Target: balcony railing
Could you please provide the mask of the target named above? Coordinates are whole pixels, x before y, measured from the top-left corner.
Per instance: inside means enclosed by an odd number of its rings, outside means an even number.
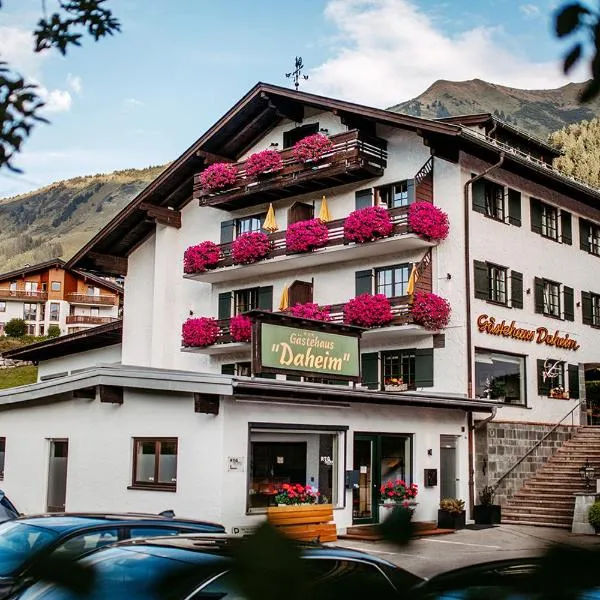
[[[105,305],[115,305],[116,303],[117,296],[109,295],[94,295],[88,294],[71,293],[67,295],[68,301],[73,304],[82,304]]]
[[[199,200],[201,205],[214,206],[228,210],[232,210],[254,204],[349,183],[382,175],[387,164],[387,142],[381,139],[367,136],[357,130],[347,132],[331,136],[332,150],[324,155],[318,162],[305,164],[296,159],[291,148],[280,151],[284,169],[270,175],[251,176],[246,174],[245,161],[235,164],[238,170],[236,182],[232,188],[219,192],[214,192],[202,187],[199,173],[194,178],[194,198]]]
[[[113,322],[119,319],[116,317],[103,317],[97,316],[75,315],[70,315],[66,317],[66,324],[69,325],[81,324],[88,325],[99,325]]]
[[[0,299],[19,299],[32,301],[46,301],[48,297],[47,291],[36,291],[16,290],[6,289],[0,289]]]

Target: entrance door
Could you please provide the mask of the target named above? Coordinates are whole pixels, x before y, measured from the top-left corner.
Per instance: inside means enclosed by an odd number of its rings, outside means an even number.
[[[360,524],[376,523],[378,519],[377,494],[377,489],[375,469],[375,458],[377,443],[377,437],[372,435],[362,435],[356,434],[354,438],[354,444],[353,459],[354,469],[359,471],[359,481],[358,488],[353,488],[353,523]]]
[[[451,498],[457,498],[457,437],[450,435],[440,435],[440,499]]]
[[[48,477],[47,512],[64,512],[65,508],[67,475],[68,447],[68,440],[50,440],[49,468]]]

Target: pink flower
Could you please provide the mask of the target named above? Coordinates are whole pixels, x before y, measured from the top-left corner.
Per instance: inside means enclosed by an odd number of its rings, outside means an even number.
[[[327,227],[319,218],[297,222],[289,225],[286,234],[286,247],[289,252],[307,252],[325,246],[328,242],[329,232]]]
[[[330,139],[322,134],[318,133],[306,137],[298,141],[294,146],[292,151],[295,159],[303,163],[320,159],[323,155],[332,150],[333,145]]]
[[[410,205],[408,213],[408,222],[410,229],[425,238],[436,241],[446,239],[449,233],[449,223],[447,214],[429,202],[416,202]]]
[[[202,317],[188,319],[182,326],[182,343],[184,347],[205,347],[214,344],[221,332],[217,322],[214,318]]]
[[[245,164],[246,176],[253,176],[269,172],[277,172],[283,168],[283,163],[280,154],[275,150],[268,149],[251,155],[250,155]]]
[[[382,206],[372,206],[356,210],[349,214],[344,223],[344,236],[347,240],[360,243],[391,235],[393,231],[393,224],[386,208]]]
[[[393,318],[389,301],[385,295],[381,294],[373,295],[366,293],[358,296],[350,300],[344,307],[344,322],[350,324],[365,327],[381,326],[390,322]]]
[[[451,312],[451,308],[449,302],[445,299],[433,293],[421,292],[416,292],[413,301],[411,308],[411,312],[414,322],[421,325],[425,328],[432,331],[443,329],[448,326]]]
[[[241,235],[234,240],[231,247],[231,251],[232,259],[235,264],[246,264],[253,263],[268,256],[272,246],[269,238],[265,233],[259,232],[248,232]]]
[[[329,312],[329,307],[322,307],[315,303],[307,303],[301,304],[299,303],[289,309],[292,316],[307,319],[322,321],[330,321],[331,319]]]
[[[217,190],[225,188],[235,183],[237,176],[237,168],[234,164],[228,163],[214,163],[205,169],[200,175],[200,180],[202,187],[211,190]]]
[[[197,245],[189,247],[184,254],[184,272],[189,274],[203,272],[209,268],[216,266],[220,258],[220,249],[218,245],[210,241],[206,241]]]
[[[233,317],[230,321],[230,334],[234,341],[239,342],[248,342],[251,340],[252,328],[252,322],[249,317],[240,314]]]

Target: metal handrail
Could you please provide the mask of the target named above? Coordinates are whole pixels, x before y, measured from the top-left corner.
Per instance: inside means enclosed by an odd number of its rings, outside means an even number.
[[[535,444],[511,467],[491,486],[495,490],[499,487],[500,483],[524,461],[529,456],[551,435],[555,432],[565,419],[572,415],[574,411],[580,408],[586,401],[582,400],[576,404],[561,420],[556,423],[550,431],[549,431]]]

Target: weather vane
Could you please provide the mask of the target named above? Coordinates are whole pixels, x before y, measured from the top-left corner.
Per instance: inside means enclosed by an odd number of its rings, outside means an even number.
[[[301,75],[301,72],[304,67],[302,57],[295,57],[295,70],[289,73],[286,73],[286,78],[293,77],[296,91],[298,91],[300,77],[304,80],[308,80],[309,76],[307,75]]]

